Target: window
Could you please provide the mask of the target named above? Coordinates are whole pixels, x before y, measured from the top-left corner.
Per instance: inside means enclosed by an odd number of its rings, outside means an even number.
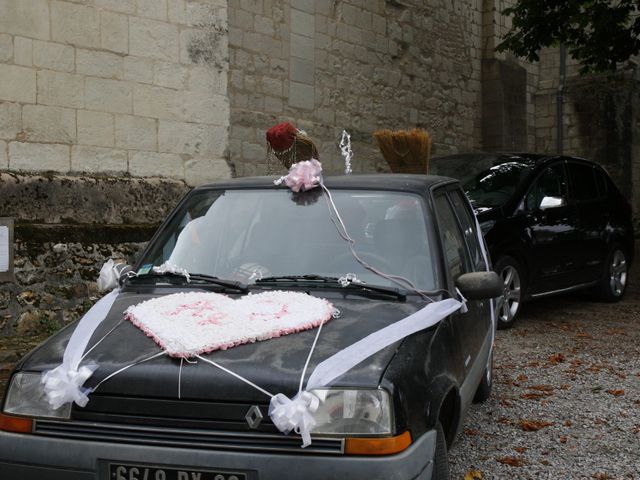
[[[453,210],[445,195],[441,194],[435,198],[436,209],[445,258],[448,268],[451,273],[453,280],[457,279],[462,274],[473,270],[469,256],[462,233],[458,224]]]
[[[571,186],[570,197],[576,201],[588,201],[598,198],[598,189],[596,183],[593,166],[588,164],[572,163],[568,163],[569,176],[571,180]]]
[[[562,163],[558,163],[545,169],[542,173],[536,180],[531,188],[525,198],[525,208],[529,211],[534,211],[538,209],[542,200],[545,196],[552,197],[566,198],[567,192],[567,183]]]
[[[485,270],[485,264],[483,256],[478,243],[478,236],[476,228],[476,222],[470,209],[467,202],[459,190],[449,191],[450,198],[452,202],[453,206],[462,226],[464,236],[471,256],[475,271],[481,271]]]
[[[607,180],[607,174],[600,168],[595,168],[596,179],[599,195],[601,198],[607,196],[608,189]]]

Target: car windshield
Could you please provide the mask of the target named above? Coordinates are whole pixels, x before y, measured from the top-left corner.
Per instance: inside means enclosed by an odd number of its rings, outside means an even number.
[[[360,280],[370,284],[398,287],[395,283],[366,269],[356,261],[335,225],[324,193],[319,189],[297,194],[285,189],[232,189],[228,190],[205,190],[192,195],[149,248],[140,265],[160,265],[167,261],[191,272],[249,283],[269,277],[311,275],[339,277],[352,273]],[[350,191],[337,189],[332,192],[333,200],[350,236],[355,240],[355,250],[364,261],[382,272],[407,278],[421,290],[433,290],[435,284],[423,203],[417,195],[383,191]]]
[[[475,209],[499,207],[505,204],[511,197],[517,188],[528,176],[533,170],[534,166],[533,162],[492,156],[466,156],[462,155],[458,157],[442,157],[433,161],[429,173],[440,175],[449,176],[460,180],[466,193]]]

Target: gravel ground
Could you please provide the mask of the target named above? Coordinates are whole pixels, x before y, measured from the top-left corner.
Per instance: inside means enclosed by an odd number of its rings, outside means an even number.
[[[472,406],[464,424],[464,430],[450,451],[451,479],[640,479],[640,269],[636,263],[625,298],[618,304],[598,303],[585,294],[550,298],[526,304],[521,316],[512,329],[497,333],[493,393],[487,403]],[[636,243],[636,251],[640,253],[640,244]]]

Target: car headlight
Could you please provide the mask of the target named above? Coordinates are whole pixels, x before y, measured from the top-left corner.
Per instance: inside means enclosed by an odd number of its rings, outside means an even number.
[[[67,404],[57,409],[53,409],[49,403],[45,395],[40,373],[28,373],[22,372],[13,375],[6,397],[3,412],[9,414],[37,417],[55,418],[62,419],[70,419],[71,405]]]
[[[327,389],[316,389],[311,392],[320,399],[320,404],[317,410],[313,415],[316,424],[312,431],[313,434],[369,435],[388,435],[392,433],[393,427],[393,419],[390,400],[387,392],[383,390]]]

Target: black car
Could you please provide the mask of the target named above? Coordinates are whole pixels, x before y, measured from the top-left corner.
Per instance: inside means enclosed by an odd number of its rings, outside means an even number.
[[[529,154],[463,154],[442,157],[432,160],[431,173],[452,176],[460,179],[476,213],[493,261],[494,269],[503,277],[505,294],[498,303],[498,328],[511,327],[524,300],[582,289],[593,289],[600,299],[611,302],[620,301],[626,289],[628,271],[634,255],[634,248],[631,206],[602,167],[592,162],[577,157]]]
[[[57,368],[76,325],[68,326],[22,360],[12,375],[0,416],[0,479],[141,479],[263,480],[289,478],[412,479],[448,479],[447,448],[461,427],[471,400],[485,400],[491,391],[493,324],[489,299],[501,294],[501,281],[495,273],[486,271],[483,246],[470,205],[458,181],[440,177],[405,175],[357,175],[324,179],[328,192],[318,188],[300,194],[273,184],[273,178],[240,179],[198,188],[187,195],[155,235],[133,271],[121,279],[120,290],[110,293],[113,304],[93,335],[81,364],[99,367],[84,383],[89,402],[83,407],[68,402],[55,409],[43,394],[42,372]],[[320,329],[313,329],[186,358],[165,356],[155,342],[122,315],[133,306],[175,295],[222,294],[229,301],[285,291],[331,302],[336,315]],[[308,392],[316,404],[307,410],[313,421],[310,445],[302,449],[299,434],[284,435],[272,422],[269,395],[279,393],[294,400],[320,363],[373,333],[446,302],[457,306],[433,325],[390,343],[323,387]],[[201,321],[215,323],[221,318],[209,315]],[[357,261],[344,235],[353,240]],[[460,300],[456,286],[466,298],[466,310]]]

